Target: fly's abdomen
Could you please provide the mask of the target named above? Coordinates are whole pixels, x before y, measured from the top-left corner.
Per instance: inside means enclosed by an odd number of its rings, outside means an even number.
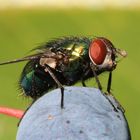
[[[25,93],[25,95],[26,93],[28,97],[28,93],[31,91],[32,87],[32,78],[34,74],[34,71],[31,71],[31,72],[24,76],[23,79],[22,79],[20,84],[23,89]]]
[[[24,75],[20,82],[20,86],[24,92],[26,96],[29,96],[35,99],[36,98],[37,98],[43,95],[43,93],[47,90],[47,86],[46,81],[43,80],[37,76],[35,71],[34,70],[28,73],[29,74]]]

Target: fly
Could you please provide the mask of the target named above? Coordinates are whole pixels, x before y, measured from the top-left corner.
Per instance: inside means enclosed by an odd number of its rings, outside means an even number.
[[[24,57],[20,59],[16,59],[11,61],[0,63],[0,65],[10,64],[24,61],[28,61],[23,70],[20,77],[19,82],[19,86],[25,95],[31,97],[34,101],[50,90],[59,87],[61,90],[61,108],[65,107],[64,106],[64,85],[70,86],[73,85],[79,81],[81,81],[83,86],[86,86],[85,81],[90,78],[95,77],[98,87],[102,92],[102,86],[97,76],[104,72],[108,70],[109,74],[107,88],[107,92],[111,94],[112,71],[116,68],[117,64],[117,60],[116,59],[119,55],[126,58],[127,53],[123,50],[115,48],[111,41],[103,37],[62,37],[64,38],[59,38],[48,42],[34,49],[36,52],[35,54]]]

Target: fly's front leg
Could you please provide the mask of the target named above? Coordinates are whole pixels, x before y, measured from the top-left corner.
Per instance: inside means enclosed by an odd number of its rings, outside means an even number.
[[[93,72],[95,78],[98,85],[98,87],[102,92],[102,87],[99,80],[97,75],[95,71],[96,67],[92,64],[91,63],[91,68]],[[119,112],[118,111],[112,102],[105,94],[101,92],[102,94],[108,101],[112,106],[113,107],[115,112]],[[111,80],[111,74],[109,78],[109,84]],[[109,91],[111,86],[110,85],[111,85],[110,83],[108,88],[109,88]]]
[[[111,91],[110,93],[111,88],[112,78],[112,71],[110,71],[109,74],[108,83],[107,87],[107,91],[110,95]]]
[[[124,114],[125,110],[123,107],[115,97],[111,92],[110,90],[111,90],[112,76],[112,71],[110,71],[108,81],[107,91],[109,95],[110,93],[110,96],[112,96],[114,100],[115,100],[118,105],[118,109],[120,109]]]
[[[96,67],[91,63],[90,66],[91,68],[96,81],[99,89],[100,90],[102,91],[102,87],[97,75],[95,71]]]
[[[85,80],[83,78],[82,80],[81,83],[82,81],[82,86],[85,87],[86,87]]]
[[[45,69],[48,73],[49,72],[50,75],[56,83],[60,89],[61,91],[61,108],[64,108],[64,87],[63,86],[58,80],[54,74],[51,70],[48,65],[45,64]]]
[[[86,71],[82,77],[81,80],[83,87],[86,87],[85,80],[87,75],[89,71]]]
[[[85,71],[81,79],[81,80],[83,87],[86,87],[85,80],[88,78],[86,78],[90,72],[90,69],[89,69]]]

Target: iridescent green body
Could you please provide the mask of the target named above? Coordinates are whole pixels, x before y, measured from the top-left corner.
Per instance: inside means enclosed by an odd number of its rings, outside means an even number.
[[[62,59],[56,60],[58,59],[50,58],[41,58],[41,57],[35,60],[30,60],[26,65],[21,75],[20,81],[19,82],[20,88],[24,90],[25,95],[29,96],[35,99],[41,96],[46,92],[49,90],[57,87],[57,85],[50,75],[49,74],[44,68],[44,64],[48,65],[58,80],[62,85],[72,85],[79,81],[80,80],[85,80],[93,76],[92,70],[90,68],[90,61],[91,63],[88,53],[88,49],[92,39],[84,37],[78,38],[80,37],[63,37],[65,38],[56,39],[45,44],[35,49],[36,51],[40,51],[37,53],[47,54],[58,55],[62,56]]]

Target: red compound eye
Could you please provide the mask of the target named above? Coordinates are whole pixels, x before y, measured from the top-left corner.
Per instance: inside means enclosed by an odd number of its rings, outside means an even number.
[[[94,63],[98,65],[102,64],[106,56],[107,52],[106,44],[102,41],[104,40],[99,39],[95,39],[94,42],[93,40],[89,48],[89,55],[92,60],[93,62],[94,60]]]

